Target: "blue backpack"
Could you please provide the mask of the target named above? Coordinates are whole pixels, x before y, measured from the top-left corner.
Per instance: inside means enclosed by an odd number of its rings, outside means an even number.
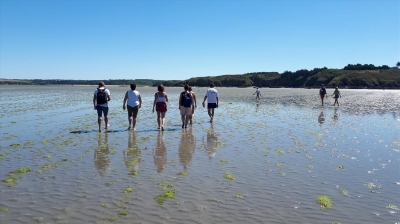
[[[191,107],[191,96],[189,92],[182,92],[181,97],[181,106],[187,107]]]

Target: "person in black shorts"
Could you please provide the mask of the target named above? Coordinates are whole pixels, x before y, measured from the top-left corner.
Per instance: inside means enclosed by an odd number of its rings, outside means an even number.
[[[213,87],[215,87],[213,83],[212,84],[211,82],[210,87],[206,92],[206,94],[202,103],[203,107],[205,107],[205,101],[208,100],[207,103],[208,101],[207,109],[208,107],[208,114],[210,117],[210,123],[214,122],[213,121],[214,115],[214,109],[217,108],[218,108],[218,102],[219,104],[218,97],[218,91]]]

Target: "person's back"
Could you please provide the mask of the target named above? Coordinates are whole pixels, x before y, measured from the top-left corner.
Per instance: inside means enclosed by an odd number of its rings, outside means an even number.
[[[128,130],[132,128],[134,130],[136,130],[135,126],[136,124],[138,112],[141,107],[142,101],[140,93],[136,90],[136,85],[137,84],[133,83],[129,85],[131,89],[126,92],[123,102],[123,110],[128,109],[128,117],[129,125]]]
[[[214,88],[214,84],[212,83],[211,82],[210,87],[206,92],[206,94],[202,103],[203,107],[205,107],[205,102],[207,99],[208,105],[207,104],[208,114],[210,118],[210,119],[211,124],[213,121],[214,113],[214,109],[217,108],[218,108],[218,102],[219,104],[218,97],[218,91]]]
[[[108,123],[108,116],[107,118],[108,112],[108,103],[111,99],[110,91],[109,90],[105,88],[105,86],[104,82],[99,82],[98,87],[94,92],[93,101],[94,109],[97,110],[98,118],[99,133],[100,131],[101,133],[101,125],[102,117],[104,114],[105,129],[108,129],[109,124]]]
[[[326,89],[322,83],[320,90],[319,88],[319,94],[321,99],[322,105],[323,107],[324,103],[324,99],[326,96]]]

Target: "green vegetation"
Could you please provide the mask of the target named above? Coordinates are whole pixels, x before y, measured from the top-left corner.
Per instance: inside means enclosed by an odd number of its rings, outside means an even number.
[[[362,65],[358,64],[352,65],[350,64],[341,69],[315,68],[311,70],[303,69],[294,72],[286,71],[282,73],[274,72],[255,72],[243,74],[200,77],[196,77],[185,80],[158,80],[142,79],[128,80],[124,79],[120,80],[113,79],[107,80],[102,80],[108,85],[119,85],[126,86],[132,83],[143,86],[156,86],[161,83],[165,86],[181,86],[185,83],[195,86],[208,86],[212,81],[216,86],[235,87],[249,87],[253,86],[266,87],[317,87],[323,84],[329,87],[337,86],[341,87],[358,88],[400,88],[400,70],[396,67],[391,68],[387,65],[379,66],[375,66],[371,64]],[[101,80],[67,80],[51,79],[47,80],[37,79],[27,80],[5,79],[0,79],[0,84],[13,85],[13,84],[30,85],[95,85]]]
[[[234,180],[235,180],[235,178],[232,174],[228,173],[227,172],[224,176],[225,179]]]
[[[24,174],[24,173],[32,171],[32,169],[30,168],[21,168],[10,172],[10,174]]]
[[[133,192],[134,190],[134,188],[130,187],[126,187],[128,188],[124,189],[124,193],[127,194],[129,194]]]
[[[178,173],[177,174],[177,175],[186,176],[188,176],[188,173],[183,171]]]
[[[327,196],[318,196],[316,200],[319,205],[320,203],[321,207],[322,208],[326,208],[328,209],[333,207],[331,199]]]
[[[399,210],[397,206],[392,204],[390,204],[386,207],[393,210]]]
[[[163,193],[159,195],[155,198],[159,205],[163,205],[165,200],[168,199],[174,198],[177,192],[177,189],[173,189],[173,190],[164,191]]]
[[[14,182],[20,178],[13,176],[11,177],[9,177],[3,180],[4,183],[10,184]]]
[[[117,214],[120,216],[127,216],[129,213],[129,211],[121,211]]]

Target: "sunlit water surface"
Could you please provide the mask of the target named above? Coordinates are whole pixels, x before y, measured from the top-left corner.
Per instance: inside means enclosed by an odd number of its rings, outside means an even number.
[[[127,112],[122,110],[122,100],[128,87],[109,87],[112,98],[109,116],[111,126],[108,132],[97,133],[97,116],[92,105],[92,95],[95,87],[65,86],[0,86],[1,96],[0,135],[0,223],[210,223],[399,223],[400,215],[395,206],[400,207],[400,90],[342,90],[339,107],[332,106],[334,100],[329,96],[324,107],[320,105],[318,90],[296,89],[262,89],[260,102],[254,99],[252,88],[218,88],[221,102],[211,125],[205,109],[201,105],[206,88],[195,88],[199,105],[195,114],[195,124],[182,131],[177,99],[182,88],[165,88],[170,100],[166,117],[166,129],[163,133],[157,130],[156,115],[151,112],[155,88],[145,87],[137,89],[142,93],[143,105],[139,112],[136,131],[128,131]],[[333,208],[323,209],[315,199],[323,195],[331,197]],[[176,192],[173,198],[156,199],[166,191]],[[14,174],[19,168],[31,168],[30,173]],[[234,180],[223,178],[227,174],[234,175]],[[15,177],[15,182],[5,183],[9,177]]]

